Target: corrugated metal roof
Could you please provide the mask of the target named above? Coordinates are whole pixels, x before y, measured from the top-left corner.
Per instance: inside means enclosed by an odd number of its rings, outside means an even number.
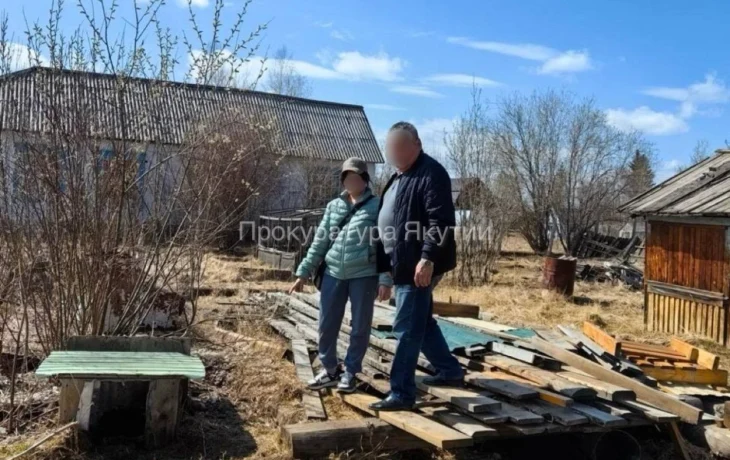
[[[179,353],[161,352],[119,352],[97,351],[54,351],[43,361],[36,371],[36,375],[45,377],[60,376],[72,376],[76,377],[91,376],[127,378],[138,377],[158,378],[163,377],[184,377],[192,379],[201,379],[205,377],[205,368],[200,358]]]
[[[637,215],[694,216],[717,217],[730,217],[730,150],[718,150],[714,156],[680,173],[621,206],[619,211]]]
[[[287,154],[333,160],[343,160],[355,155],[370,163],[383,163],[383,157],[362,106],[303,99],[262,92],[137,78],[125,79],[129,86],[120,97],[118,80],[114,75],[34,67],[0,77],[0,126],[5,130],[25,132],[50,132],[54,113],[53,108],[68,107],[62,114],[77,114],[78,120],[68,117],[57,122],[83,129],[94,137],[178,145],[182,144],[190,130],[229,111],[241,111],[247,116],[273,122],[280,146]],[[119,100],[121,96],[127,111],[121,112]],[[121,121],[126,117],[126,127]]]

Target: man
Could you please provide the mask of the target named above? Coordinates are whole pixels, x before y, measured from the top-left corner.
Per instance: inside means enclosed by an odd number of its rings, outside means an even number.
[[[387,398],[370,406],[372,410],[384,411],[409,410],[413,408],[416,398],[415,372],[420,351],[438,371],[437,375],[423,380],[430,385],[463,386],[464,374],[457,360],[452,356],[442,333],[432,314],[433,307],[432,290],[443,274],[453,269],[456,264],[456,251],[453,230],[455,223],[455,212],[451,196],[451,180],[444,167],[423,151],[416,127],[409,123],[399,122],[392,126],[387,136],[386,147],[388,160],[397,170],[386,185],[379,207],[378,224],[380,235],[378,246],[378,272],[391,272],[395,289],[396,313],[393,329],[398,341],[390,376],[391,392]]]

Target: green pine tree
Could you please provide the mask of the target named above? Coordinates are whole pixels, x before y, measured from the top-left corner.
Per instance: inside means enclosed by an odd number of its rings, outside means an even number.
[[[653,170],[649,156],[637,150],[629,165],[627,181],[627,196],[634,197],[642,193],[651,188],[654,184],[655,174]]]

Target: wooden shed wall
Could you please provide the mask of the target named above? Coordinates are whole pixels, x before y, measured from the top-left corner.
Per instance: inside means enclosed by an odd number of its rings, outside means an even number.
[[[727,293],[727,265],[725,249],[725,226],[693,225],[666,222],[652,221],[646,245],[646,279],[681,286],[714,292]]]
[[[729,289],[728,279],[729,271],[726,247],[726,227],[721,225],[705,225],[656,221],[651,221],[647,237],[645,278],[646,290],[645,318],[648,329],[678,334],[683,333],[699,334],[723,344],[727,344],[728,332],[728,306],[727,297]]]

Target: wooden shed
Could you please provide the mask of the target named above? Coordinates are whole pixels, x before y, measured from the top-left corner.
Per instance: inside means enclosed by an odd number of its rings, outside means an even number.
[[[714,156],[682,172],[626,203],[618,210],[646,219],[645,278],[645,323],[648,330],[672,333],[692,333],[706,337],[724,345],[728,345],[730,275],[730,150],[718,150]]]

